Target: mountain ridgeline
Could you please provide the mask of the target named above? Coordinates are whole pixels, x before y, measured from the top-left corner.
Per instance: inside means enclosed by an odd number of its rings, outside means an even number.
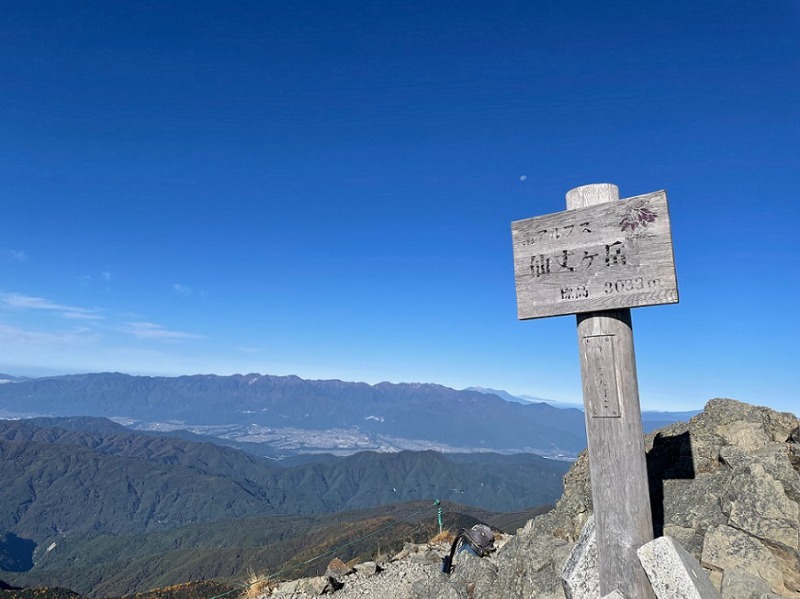
[[[445,499],[498,511],[511,511],[551,502],[558,495],[568,464],[529,454],[505,456],[496,454],[446,455],[430,451],[390,453],[363,452],[348,457],[288,467],[230,448],[126,431],[100,432],[69,430],[55,426],[42,427],[20,420],[0,422],[0,480],[7,481],[0,489],[0,530],[39,540],[47,535],[98,530],[111,533],[155,530],[226,517],[261,514],[324,513],[422,499]]]
[[[354,429],[373,438],[397,438],[443,444],[465,450],[527,451],[543,455],[575,457],[586,445],[582,411],[574,409],[558,409],[543,403],[520,404],[506,401],[494,395],[468,390],[460,391],[433,384],[348,383],[337,380],[311,381],[292,376],[244,375],[220,376],[143,377],[112,373],[102,373],[18,380],[0,385],[0,410],[7,413],[70,416],[84,415],[127,418],[147,422],[180,422],[188,428],[194,425],[234,425],[311,430]]]

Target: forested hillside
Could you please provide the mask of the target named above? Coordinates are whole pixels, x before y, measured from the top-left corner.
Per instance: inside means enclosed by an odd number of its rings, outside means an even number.
[[[242,550],[263,561],[277,542],[283,556],[306,552],[322,537],[328,545],[356,532],[380,527],[388,516],[381,508],[368,513],[343,516],[335,513],[416,501],[429,508],[438,499],[476,507],[455,509],[459,514],[510,512],[553,502],[559,496],[568,464],[531,455],[470,454],[447,456],[433,452],[365,453],[287,467],[231,448],[161,436],[137,434],[104,419],[69,420],[72,430],[57,426],[59,420],[0,421],[0,515],[2,579],[32,585],[65,586],[84,592],[145,590],[141,585],[169,584],[183,580],[182,576],[226,577],[241,569]],[[350,534],[334,523],[349,519],[353,521]],[[400,528],[410,535],[418,524],[412,520]],[[360,553],[375,547],[373,542],[353,548]]]

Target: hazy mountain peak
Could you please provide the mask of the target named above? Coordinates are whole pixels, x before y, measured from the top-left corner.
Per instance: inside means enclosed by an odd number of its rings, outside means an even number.
[[[525,395],[519,396],[512,395],[506,391],[477,386],[465,389],[465,391],[475,391],[479,393],[486,394],[495,395],[507,401],[521,404],[540,403],[550,403],[551,400]]]

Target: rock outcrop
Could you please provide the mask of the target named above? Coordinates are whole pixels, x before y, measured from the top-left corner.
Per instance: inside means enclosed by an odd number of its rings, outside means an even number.
[[[796,416],[731,400],[712,399],[703,411],[687,423],[676,423],[646,437],[650,490],[656,536],[666,535],[674,539],[702,564],[724,599],[761,599],[765,597],[800,599],[800,422]],[[584,452],[565,478],[565,492],[554,510],[528,523],[491,561],[494,568],[465,566],[462,574],[445,581],[433,579],[418,587],[415,597],[421,599],[479,596],[486,599],[516,598],[565,599],[560,573],[592,510],[588,454]],[[469,588],[481,588],[481,595],[470,595]]]
[[[722,398],[709,401],[704,411],[685,423],[675,423],[645,438],[655,537],[666,537],[681,560],[700,563],[723,599],[800,599],[800,421],[793,415]],[[529,522],[491,557],[481,559],[465,553],[458,554],[451,576],[440,573],[440,559],[446,548],[410,546],[380,574],[369,577],[369,590],[347,581],[334,596],[343,598],[424,599],[566,599],[561,572],[592,513],[588,455],[585,451],[566,475],[564,493],[554,510]]]

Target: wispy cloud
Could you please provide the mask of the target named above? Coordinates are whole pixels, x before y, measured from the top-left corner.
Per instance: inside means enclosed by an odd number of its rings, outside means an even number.
[[[51,332],[32,330],[0,323],[0,339],[4,344],[9,343],[26,345],[59,344],[70,344],[79,341],[85,341],[90,337],[95,337],[87,328],[78,328],[67,331]]]
[[[94,281],[101,281],[109,284],[112,280],[112,273],[108,271],[102,271],[98,274],[83,274],[76,277],[81,281],[85,283],[90,283]]]
[[[262,348],[250,346],[236,346],[234,349],[241,352],[246,353],[254,354],[263,352]]]
[[[197,339],[202,338],[202,336],[190,333],[169,330],[159,324],[147,322],[127,322],[122,330],[127,333],[139,339],[173,340],[192,339]]]
[[[189,297],[198,298],[201,300],[206,300],[206,292],[202,290],[197,290],[187,285],[179,283],[175,283],[172,285],[172,289],[175,294],[182,297]]]
[[[100,309],[92,308],[91,309],[61,304],[44,298],[15,293],[4,293],[0,295],[0,302],[12,308],[30,310],[40,310],[60,313],[62,317],[70,319],[87,320],[99,320],[105,318],[100,313]]]
[[[9,261],[18,262],[23,262],[27,259],[27,255],[25,251],[21,250],[8,249],[0,250],[0,255],[4,258]]]

